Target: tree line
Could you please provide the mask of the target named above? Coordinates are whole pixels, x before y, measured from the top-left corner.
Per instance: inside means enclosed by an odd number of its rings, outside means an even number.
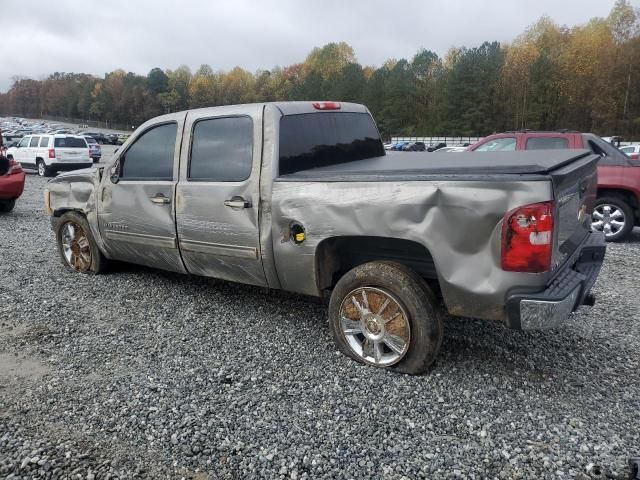
[[[323,99],[364,103],[372,112],[383,135],[483,135],[512,129],[572,129],[606,135],[614,134],[640,139],[640,12],[632,7],[628,0],[618,0],[607,18],[593,18],[587,24],[572,27],[560,26],[547,17],[542,17],[511,43],[485,42],[476,47],[451,48],[444,57],[423,48],[410,59],[390,59],[378,68],[359,64],[352,48],[345,43],[332,43],[312,50],[303,63],[252,73],[240,67],[227,71],[215,71],[206,63],[193,72],[186,65],[173,70],[152,69],[146,76],[118,70],[105,74],[104,78],[82,73],[55,73],[43,80],[16,78],[9,91],[0,95],[0,113],[35,117],[56,116],[103,121],[116,125],[137,125],[154,116],[190,108],[256,102]]]

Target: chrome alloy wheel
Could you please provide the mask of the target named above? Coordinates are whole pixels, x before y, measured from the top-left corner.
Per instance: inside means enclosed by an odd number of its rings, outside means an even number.
[[[378,366],[390,366],[400,361],[408,351],[410,342],[410,327],[409,318],[400,301],[387,291],[373,287],[360,287],[350,292],[343,300],[340,307],[341,329],[347,344],[353,352],[362,360],[367,363]]]
[[[605,203],[595,207],[593,214],[592,229],[595,230],[604,232],[606,237],[612,237],[625,227],[626,219],[624,211],[615,205]]]
[[[79,272],[86,272],[91,266],[91,252],[89,240],[86,234],[81,226],[74,222],[68,221],[62,227],[61,236],[61,240],[64,257],[70,267]]]
[[[38,174],[39,176],[44,177],[46,172],[46,166],[43,161],[39,161],[37,167]]]

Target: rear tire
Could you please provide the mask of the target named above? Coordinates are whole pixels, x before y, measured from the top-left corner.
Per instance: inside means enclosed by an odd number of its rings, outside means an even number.
[[[0,200],[0,213],[8,213],[12,211],[14,209],[16,201],[15,199],[10,199],[12,200]]]
[[[89,225],[85,217],[76,212],[67,212],[61,216],[56,225],[55,231],[59,255],[63,263],[74,272],[90,274],[97,274],[106,270],[107,266],[107,260],[98,247]]]
[[[443,334],[442,316],[433,293],[424,280],[407,267],[393,262],[371,262],[359,266],[346,273],[337,283],[332,293],[329,308],[329,321],[334,340],[340,351],[351,358],[362,363],[407,374],[418,374],[424,372],[434,363],[441,345]]]
[[[595,203],[592,221],[592,230],[604,231],[606,241],[619,241],[625,238],[632,230],[634,226],[634,215],[633,211],[626,201],[622,198],[614,195],[610,195],[597,198]]]

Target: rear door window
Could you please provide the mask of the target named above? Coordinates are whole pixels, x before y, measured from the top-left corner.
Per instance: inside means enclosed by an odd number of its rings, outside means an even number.
[[[565,149],[569,148],[569,142],[567,138],[561,137],[531,137],[527,139],[525,150],[534,150],[557,149]]]
[[[120,178],[127,180],[172,180],[177,130],[177,123],[169,123],[154,127],[144,133],[130,146],[121,159],[121,167]]]
[[[39,142],[40,138],[41,137],[32,137],[29,146],[32,147],[38,147]]]
[[[371,116],[365,113],[344,112],[323,112],[282,116],[280,121],[279,152],[279,175],[285,175],[308,169],[372,158],[386,155],[375,124]]]
[[[54,141],[54,146],[61,148],[87,148],[87,144],[83,138],[75,137],[56,137]]]
[[[194,124],[188,178],[193,181],[231,182],[240,182],[245,180],[250,176],[252,167],[253,133],[253,123],[250,117],[243,116],[239,117],[229,117],[201,120]]]
[[[49,137],[42,137],[39,144],[40,147],[48,147],[49,139]]]
[[[480,152],[507,151],[516,151],[516,137],[505,137],[503,138],[499,138],[493,139],[481,145],[473,151]]]

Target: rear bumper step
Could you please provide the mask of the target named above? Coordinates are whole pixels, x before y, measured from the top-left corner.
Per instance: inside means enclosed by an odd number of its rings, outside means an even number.
[[[596,280],[603,262],[606,250],[604,233],[598,232],[591,232],[580,247],[580,251],[577,261],[572,265],[568,265],[560,272],[554,278],[547,286],[544,291],[537,293],[515,293],[509,296],[506,303],[506,325],[511,328],[525,330],[533,330],[554,328],[562,324],[568,317],[571,312],[576,310],[581,305],[593,305],[596,297],[589,292]]]

